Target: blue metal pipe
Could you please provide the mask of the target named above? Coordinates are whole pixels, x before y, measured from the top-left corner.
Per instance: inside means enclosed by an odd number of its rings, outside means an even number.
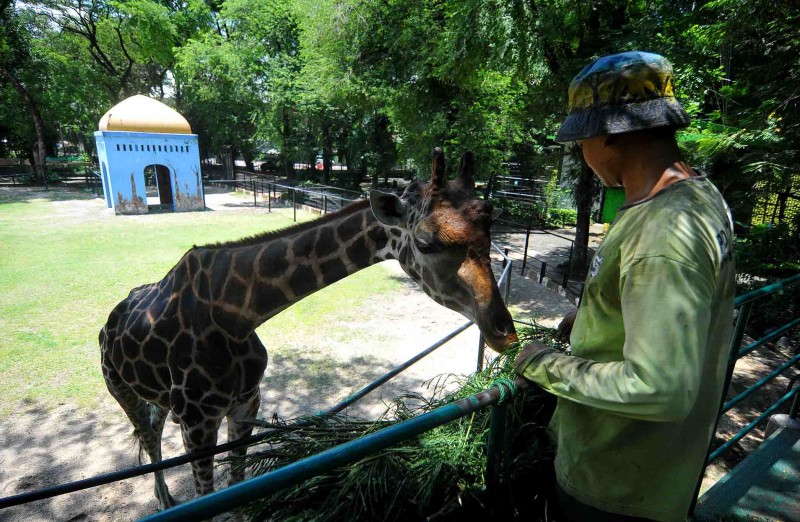
[[[775,370],[755,383],[751,386],[729,401],[724,404],[722,411],[724,413],[728,411],[750,395],[779,375],[784,371],[799,361],[800,361],[800,353],[783,364]]]
[[[729,440],[709,455],[706,462],[706,466],[712,462],[722,454],[729,450],[734,444],[743,438],[759,424],[774,412],[784,403],[800,392],[800,387],[795,387],[775,403],[766,410],[758,417],[744,428],[738,432]]]
[[[793,284],[800,282],[800,274],[796,274],[796,275],[762,288],[757,289],[737,297],[733,304],[737,307],[765,296],[781,290]]]
[[[507,432],[508,400],[494,406],[491,413],[487,445],[487,456],[485,474],[485,482],[487,491],[491,493],[496,489],[499,483],[504,456],[507,443]],[[502,383],[498,386],[504,386]]]
[[[142,519],[142,522],[200,520],[233,510],[248,503],[325,472],[350,463],[381,450],[467,415],[498,402],[501,395],[500,388],[494,387],[474,395],[451,403],[426,414],[402,422],[380,431],[338,446],[257,477]],[[524,378],[518,378],[515,382],[517,392],[528,388],[529,384]]]
[[[317,413],[317,415],[324,415],[339,412],[357,401],[375,389],[382,385],[444,344],[473,325],[472,321],[466,323],[404,363],[397,366],[384,375],[365,387],[349,396],[337,404],[332,407]]]
[[[781,336],[782,334],[800,323],[800,316],[780,328],[771,332],[767,335],[740,350],[738,354],[738,358],[741,358],[766,343]]]

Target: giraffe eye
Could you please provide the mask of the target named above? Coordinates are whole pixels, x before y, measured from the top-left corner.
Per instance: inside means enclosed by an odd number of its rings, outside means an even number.
[[[439,252],[443,249],[443,244],[440,242],[435,240],[431,241],[427,241],[423,239],[417,238],[415,241],[416,246],[419,251],[424,254],[427,254]]]

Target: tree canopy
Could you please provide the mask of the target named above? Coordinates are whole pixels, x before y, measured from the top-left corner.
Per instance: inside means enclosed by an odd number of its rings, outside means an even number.
[[[571,78],[596,56],[638,48],[666,55],[675,66],[679,97],[695,121],[680,138],[692,160],[717,182],[747,222],[754,211],[753,191],[778,195],[781,212],[796,199],[800,104],[800,4],[791,0],[593,0],[584,3],[561,0],[438,0],[367,2],[360,0],[34,0],[22,3],[3,0],[0,33],[0,66],[10,74],[0,75],[0,134],[2,153],[31,156],[37,134],[31,113],[23,110],[23,89],[41,115],[45,145],[51,153],[64,134],[92,149],[92,133],[103,112],[125,97],[138,93],[153,96],[173,105],[189,119],[207,157],[229,150],[250,162],[274,147],[287,160],[310,162],[322,152],[327,179],[334,154],[349,167],[344,182],[356,183],[369,174],[384,175],[394,166],[425,171],[431,147],[441,145],[454,157],[467,148],[476,152],[480,177],[501,171],[503,161],[542,153],[566,112],[566,88]]]

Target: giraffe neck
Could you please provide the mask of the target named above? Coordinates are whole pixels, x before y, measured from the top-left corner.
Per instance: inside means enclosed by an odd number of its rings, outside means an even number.
[[[388,259],[398,259],[400,230],[387,228],[376,220],[368,204],[363,202],[322,219],[317,226],[302,225],[273,237],[265,236],[264,240],[239,247],[235,246],[212,248],[199,255],[212,256],[210,274],[210,304],[212,320],[235,338],[243,339],[269,318],[303,298],[372,264]],[[207,262],[201,261],[201,266],[208,266]]]

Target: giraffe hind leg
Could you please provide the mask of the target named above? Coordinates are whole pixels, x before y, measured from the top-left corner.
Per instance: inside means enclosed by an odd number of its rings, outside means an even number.
[[[130,420],[134,428],[134,434],[140,446],[140,450],[144,450],[148,455],[152,463],[160,462],[162,458],[161,453],[161,438],[165,421],[169,411],[147,402],[139,397],[128,384],[124,382],[114,369],[104,363],[104,375],[107,386],[111,394],[118,402]],[[163,471],[154,472],[155,485],[154,492],[159,503],[159,507],[162,511],[179,503],[170,494],[165,480]]]

